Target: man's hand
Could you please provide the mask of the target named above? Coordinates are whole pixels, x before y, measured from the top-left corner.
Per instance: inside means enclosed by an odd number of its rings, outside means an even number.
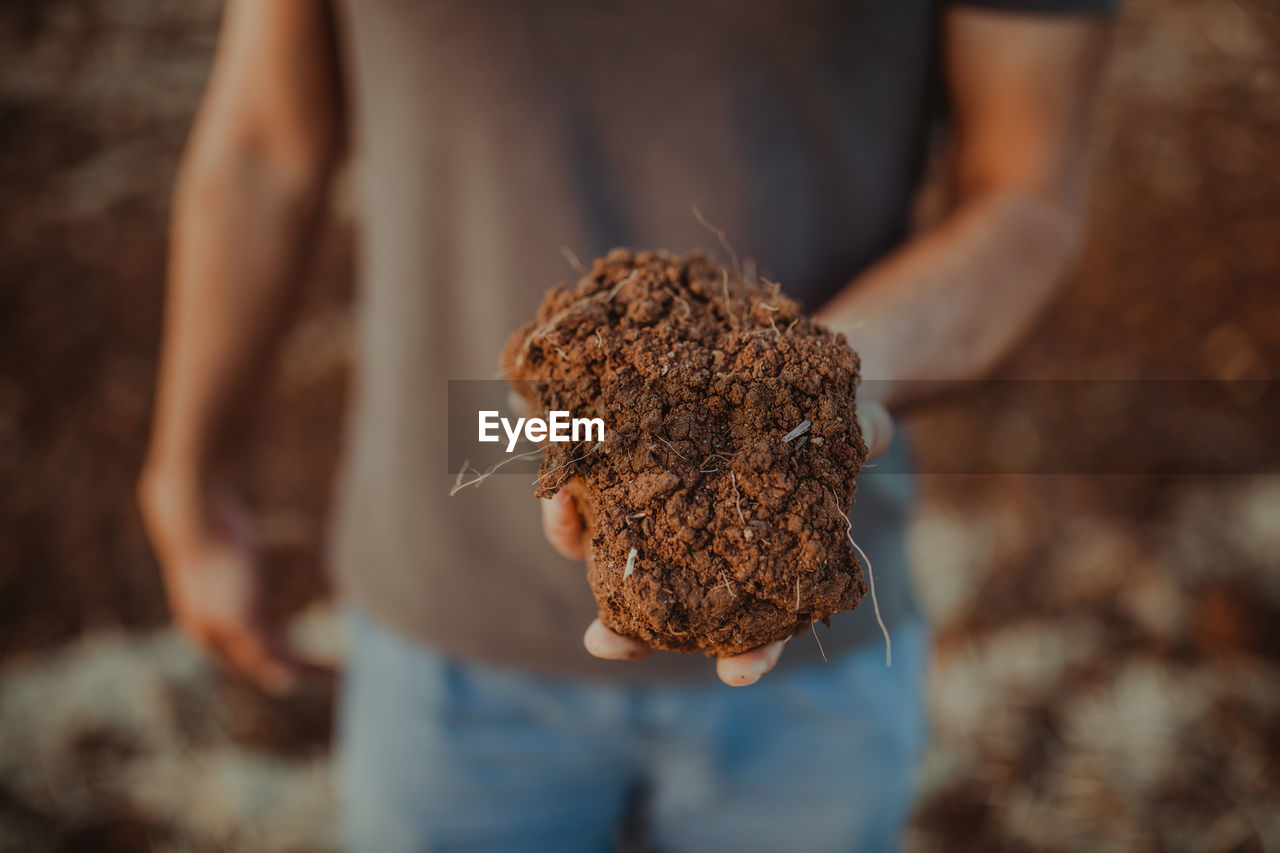
[[[168,597],[176,622],[184,634],[218,661],[241,672],[271,694],[285,694],[295,689],[303,676],[326,669],[291,652],[281,633],[263,619],[261,608],[260,566],[245,512],[226,494],[206,494],[200,489],[154,476],[144,476],[138,492],[144,521],[159,556]]]
[[[544,532],[552,545],[562,555],[574,559],[582,559],[586,554],[585,529],[583,521],[568,493],[562,490],[552,498],[541,501]],[[781,640],[739,655],[719,658],[716,664],[717,676],[729,686],[744,686],[754,683],[775,666],[787,641]],[[614,660],[638,660],[651,654],[653,650],[644,644],[610,630],[597,617],[586,630],[583,643],[589,653],[600,658]],[[887,410],[877,402],[867,400],[858,402],[858,421],[871,459],[881,454],[888,448],[893,432],[893,422]]]
[[[230,0],[226,10],[210,82],[183,159],[174,205],[164,332],[152,438],[139,495],[143,514],[162,566],[170,602],[181,628],[203,647],[274,692],[286,691],[309,666],[292,656],[261,618],[258,563],[238,501],[208,484],[224,458],[230,439],[244,424],[282,331],[296,305],[313,236],[324,212],[329,184],[343,145],[343,113],[338,56],[330,4],[306,0]]]

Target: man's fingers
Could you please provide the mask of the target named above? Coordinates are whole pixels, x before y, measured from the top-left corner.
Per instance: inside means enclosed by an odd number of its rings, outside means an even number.
[[[309,658],[294,651],[284,639],[267,629],[202,624],[190,627],[183,626],[183,632],[203,651],[225,667],[252,680],[266,691],[275,695],[283,695],[293,692],[303,680],[333,678],[337,672],[333,664]]]
[[[305,661],[289,652],[283,641],[264,629],[242,624],[205,624],[183,626],[185,633],[203,650],[222,664],[255,682],[264,690],[275,695],[283,695],[293,692],[299,685],[304,676],[320,675],[329,672],[327,667]]]
[[[246,629],[223,634],[219,638],[219,644],[233,666],[260,686],[263,690],[275,695],[285,695],[293,692],[299,685],[301,674],[296,666],[285,656],[277,652],[274,641],[264,634]]]
[[[553,498],[541,500],[541,505],[543,529],[547,539],[559,553],[571,559],[583,559],[585,552],[583,541],[583,521],[574,504],[572,497],[562,489]]]
[[[856,415],[863,439],[868,449],[868,460],[878,457],[887,450],[892,439],[894,430],[894,423],[887,409],[877,401],[858,401]]]
[[[637,660],[648,656],[653,650],[644,644],[618,634],[608,628],[598,618],[593,621],[584,634],[583,642],[588,652],[595,657],[612,660]]]
[[[217,639],[214,631],[206,626],[193,624],[189,620],[177,619],[177,625],[181,633],[202,652],[210,656],[229,663],[224,651]]]
[[[725,683],[731,686],[746,686],[754,683],[766,673],[773,669],[778,661],[787,640],[780,640],[767,645],[736,656],[718,658],[716,667],[719,678]]]
[[[752,684],[776,665],[787,640],[781,640],[737,656],[720,658],[716,666],[718,676],[729,686],[743,686]],[[597,618],[588,628],[584,636],[584,645],[589,653],[600,658],[612,660],[637,660],[652,654],[652,649],[640,642],[620,635],[608,628]]]

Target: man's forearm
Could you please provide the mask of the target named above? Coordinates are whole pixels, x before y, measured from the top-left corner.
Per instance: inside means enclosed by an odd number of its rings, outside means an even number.
[[[1027,333],[1063,278],[1078,241],[1078,218],[1070,205],[1011,191],[991,191],[964,202],[938,226],[916,238],[863,274],[822,309],[821,320],[845,334],[861,357],[863,377],[875,381],[875,393],[890,409],[904,405],[946,380],[975,378],[986,372]]]
[[[863,359],[863,376],[885,382],[870,390],[891,407],[899,407],[945,380],[977,378],[995,365],[1027,333],[1063,279],[1079,240],[1085,166],[1084,151],[1093,99],[1106,52],[1110,26],[1106,19],[1087,15],[1025,15],[955,5],[943,15],[943,64],[949,102],[951,189],[957,201],[949,216],[859,277],[821,312],[822,319],[845,334]]]
[[[326,173],[319,169],[284,169],[251,148],[231,145],[231,150],[212,155],[193,152],[184,168],[176,195],[164,338],[150,467],[201,477],[221,449],[230,427],[245,414],[249,392],[261,375],[300,282],[305,252],[322,210]]]

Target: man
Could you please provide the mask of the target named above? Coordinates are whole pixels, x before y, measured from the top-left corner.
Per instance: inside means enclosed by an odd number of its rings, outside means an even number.
[[[288,690],[308,669],[257,613],[258,572],[223,456],[227,427],[238,418],[286,320],[348,126],[361,164],[362,243],[358,370],[331,555],[353,634],[341,712],[340,771],[348,836],[355,850],[608,848],[629,809],[657,850],[889,849],[910,811],[912,769],[926,742],[919,687],[928,639],[910,594],[902,542],[911,484],[904,474],[863,477],[853,515],[856,536],[875,563],[879,607],[893,637],[894,665],[886,669],[871,606],[835,618],[822,664],[814,643],[776,644],[715,664],[724,683],[751,685],[782,659],[780,670],[747,691],[711,684],[704,660],[649,651],[593,622],[581,650],[575,629],[595,613],[582,572],[538,545],[525,478],[497,478],[448,498],[445,381],[491,377],[505,336],[530,316],[544,288],[565,276],[561,246],[589,259],[618,244],[683,251],[710,242],[689,209],[696,204],[740,250],[852,342],[870,379],[859,403],[872,444],[887,444],[888,417],[942,380],[981,376],[1024,334],[1053,293],[1080,238],[1082,156],[1089,108],[1106,41],[1105,0],[994,0],[981,6],[861,2],[447,2],[231,0],[210,83],[182,169],[175,206],[169,304],[155,431],[140,493],[179,625],[209,651],[271,690]],[[936,227],[904,241],[941,92],[950,113],[951,206]],[[544,531],[562,555],[581,556],[581,519],[564,497],[543,504]],[[900,441],[884,468],[902,471]]]

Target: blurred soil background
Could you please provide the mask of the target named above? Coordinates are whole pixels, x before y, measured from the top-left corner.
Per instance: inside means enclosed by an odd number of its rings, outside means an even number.
[[[920,414],[914,432],[928,476],[912,540],[921,595],[937,630],[931,701],[936,735],[908,845],[915,850],[1280,850],[1280,475],[1244,473],[1253,459],[1278,472],[1274,380],[1280,363],[1280,8],[1267,0],[1134,1],[1123,12],[1099,118],[1089,239],[1071,285],[1035,337],[1003,370],[1004,379],[1113,379],[1104,408],[1082,406],[1068,382],[1030,408],[1011,404],[999,382],[975,399],[953,398]],[[134,508],[132,491],[146,436],[159,330],[170,184],[213,49],[220,4],[211,0],[0,0],[0,251],[0,850],[329,850],[335,845],[329,774],[330,691],[276,703],[208,667],[167,626],[162,590]],[[273,602],[309,643],[330,648],[339,642],[316,555],[336,452],[350,351],[351,205],[342,192],[320,248],[303,317],[286,338],[244,465],[270,562]],[[1202,401],[1203,385],[1158,380],[1236,381],[1231,417]]]

